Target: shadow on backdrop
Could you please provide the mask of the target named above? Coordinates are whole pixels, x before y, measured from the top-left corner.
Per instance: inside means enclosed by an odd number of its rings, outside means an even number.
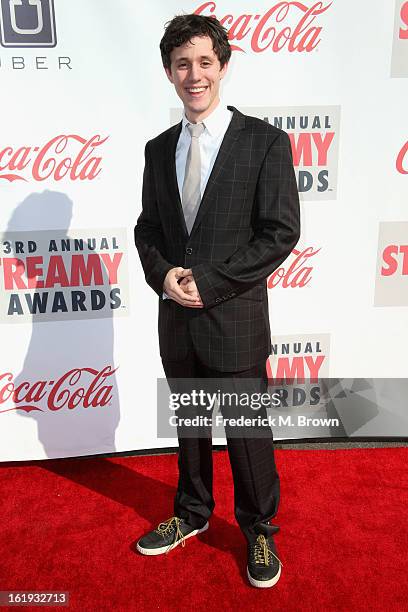
[[[83,368],[92,368],[99,371],[109,365],[114,369],[114,338],[112,313],[111,309],[103,318],[78,319],[40,322],[35,320],[35,315],[31,315],[32,332],[22,370],[15,379],[15,387],[25,382],[55,381],[72,369]],[[112,399],[108,405],[84,408],[81,402],[76,408],[70,409],[65,406],[57,410],[50,410],[46,404],[41,404],[42,411],[36,410],[26,412],[17,408],[18,415],[36,420],[39,438],[47,457],[63,457],[115,451],[115,434],[120,418],[120,405],[116,377],[113,373],[107,380],[106,384],[112,385]],[[41,193],[32,193],[18,205],[10,218],[4,240],[13,240],[13,232],[28,232],[27,239],[34,240],[37,232],[48,230],[58,230],[58,238],[70,239],[68,232],[72,216],[73,203],[66,194],[47,190]],[[70,388],[71,392],[80,387],[88,388],[93,376],[83,371],[78,381],[71,388],[66,382],[63,388]],[[104,287],[110,290],[107,271],[103,266]],[[92,237],[92,230],[86,230],[84,238]]]

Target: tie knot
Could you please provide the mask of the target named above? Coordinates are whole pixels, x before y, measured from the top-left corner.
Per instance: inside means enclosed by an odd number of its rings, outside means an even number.
[[[194,124],[188,123],[187,126],[188,129],[192,138],[199,138],[203,132],[205,128],[203,123]]]

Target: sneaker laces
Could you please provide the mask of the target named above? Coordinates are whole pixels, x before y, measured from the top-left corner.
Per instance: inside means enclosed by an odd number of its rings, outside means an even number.
[[[175,530],[175,538],[166,551],[167,554],[181,539],[181,544],[184,548],[185,544],[185,538],[180,528],[181,518],[174,516],[165,521],[159,524],[155,532],[162,536],[163,538]]]
[[[254,553],[255,563],[264,565],[269,566],[270,559],[273,555],[278,561],[283,568],[283,565],[279,558],[276,555],[270,548],[267,540],[263,534],[259,534],[257,538],[256,542],[254,546]]]

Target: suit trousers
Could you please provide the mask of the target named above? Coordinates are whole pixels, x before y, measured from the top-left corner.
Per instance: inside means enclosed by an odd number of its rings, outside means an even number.
[[[268,523],[277,513],[280,495],[280,484],[274,457],[273,433],[270,427],[260,426],[260,436],[252,437],[246,435],[241,437],[225,426],[225,432],[234,486],[234,511],[237,522],[248,541],[252,541],[260,532],[269,537],[280,528]],[[178,457],[179,478],[174,503],[174,514],[182,518],[193,527],[200,528],[204,525],[211,515],[215,505],[213,493],[212,433],[211,426],[196,432],[200,435],[184,437],[179,428],[178,432],[179,452]],[[266,393],[268,386],[265,360],[248,370],[237,372],[224,372],[212,369],[200,362],[192,348],[186,358],[180,361],[170,361],[162,358],[164,370],[172,393],[186,391],[189,385],[189,379],[210,379],[213,384],[215,379],[230,379],[228,383],[241,385],[246,383],[245,379],[250,379],[251,391]],[[261,408],[259,412],[266,418],[265,408]],[[224,417],[223,407],[219,406]]]

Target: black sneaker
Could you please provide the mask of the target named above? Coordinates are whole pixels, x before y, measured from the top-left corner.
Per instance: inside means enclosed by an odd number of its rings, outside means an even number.
[[[208,521],[201,529],[196,529],[187,524],[184,520],[176,516],[174,516],[164,522],[160,523],[156,529],[143,536],[137,543],[137,549],[141,554],[148,555],[159,555],[168,552],[181,543],[184,548],[185,540],[207,530],[209,526]]]
[[[248,560],[247,573],[249,581],[252,586],[263,588],[271,587],[277,583],[280,577],[282,564],[276,554],[276,549],[272,537],[267,538],[261,534],[250,544],[248,544]]]

